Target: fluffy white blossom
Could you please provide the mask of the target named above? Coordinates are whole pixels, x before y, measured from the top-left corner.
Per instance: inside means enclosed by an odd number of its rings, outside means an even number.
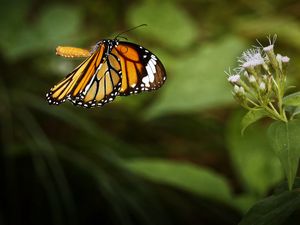
[[[285,118],[281,111],[276,111],[282,104],[283,95],[286,84],[286,73],[289,57],[275,53],[274,44],[276,39],[276,36],[269,38],[269,45],[265,47],[263,45],[246,50],[238,59],[239,66],[233,70],[233,75],[230,71],[225,73],[228,75],[227,81],[234,87],[232,92],[238,102],[247,109],[258,108],[267,108],[267,112],[269,113],[274,111],[271,118],[280,118],[280,120],[285,120]]]
[[[243,68],[247,68],[251,66],[254,67],[258,65],[262,65],[264,63],[264,59],[261,54],[261,50],[258,48],[252,48],[254,49],[249,49],[242,53],[242,55],[238,60],[238,61]]]

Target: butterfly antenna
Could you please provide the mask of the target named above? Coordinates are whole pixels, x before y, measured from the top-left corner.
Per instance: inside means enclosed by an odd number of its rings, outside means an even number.
[[[118,35],[118,37],[124,39],[124,40],[128,40],[128,38],[124,36]],[[116,36],[116,38],[117,38],[117,37]]]
[[[137,26],[124,31],[118,34],[117,35],[115,38],[116,39],[119,37],[123,37],[121,35],[125,33],[129,32],[143,26],[147,26],[147,24],[142,24]]]

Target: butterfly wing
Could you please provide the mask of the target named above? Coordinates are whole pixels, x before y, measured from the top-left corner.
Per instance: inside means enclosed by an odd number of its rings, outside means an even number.
[[[141,46],[128,42],[121,42],[112,49],[111,54],[115,55],[119,58],[121,66],[122,74],[122,83],[119,95],[125,95],[136,94],[145,91],[149,91],[158,89],[162,86],[166,79],[166,72],[164,66],[156,56],[148,50]]]
[[[68,99],[75,105],[86,107],[102,106],[106,103],[113,101],[118,94],[121,87],[121,66],[116,57],[112,55],[105,56],[105,52],[107,51],[108,45],[103,43],[100,43],[97,48],[90,57],[89,57],[75,69],[64,79],[52,88],[49,91],[46,96],[49,103],[58,105]]]

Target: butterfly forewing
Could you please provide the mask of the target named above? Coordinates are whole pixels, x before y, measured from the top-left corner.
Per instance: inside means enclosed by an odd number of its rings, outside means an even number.
[[[87,82],[92,79],[92,77],[95,72],[96,68],[100,63],[103,57],[104,52],[105,48],[104,46],[100,46],[98,50],[93,54],[85,60],[78,66],[60,82],[52,88],[50,90],[46,95],[48,100],[49,104],[59,104],[65,101],[65,99],[74,97],[80,93],[85,87]]]
[[[113,101],[118,94],[121,86],[121,67],[118,61],[114,58],[109,55],[103,61],[98,67],[92,78],[89,83],[85,87],[85,89],[79,95],[73,96],[69,99],[76,105],[80,105],[85,107],[89,107],[102,106],[107,103]]]

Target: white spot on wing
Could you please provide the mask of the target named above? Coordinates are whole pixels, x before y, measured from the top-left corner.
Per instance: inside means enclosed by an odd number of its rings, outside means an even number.
[[[154,59],[156,62],[157,59],[152,53],[151,58]]]
[[[150,62],[152,62],[155,66],[157,62],[156,63],[156,59],[155,61],[152,57],[150,60]]]
[[[151,58],[148,63],[146,67],[147,72],[149,77],[149,82],[153,83],[151,82],[153,82],[155,78],[154,75],[156,74],[156,70],[155,65],[156,65],[156,61]]]
[[[148,62],[148,66],[147,64],[146,68],[148,76],[148,82],[152,82],[153,78],[154,80],[154,75],[152,71],[151,67]]]
[[[150,67],[154,75],[156,73],[156,69],[154,64],[150,61],[148,64]]]
[[[146,87],[150,87],[150,85],[149,81],[150,83],[149,78],[150,77],[146,76],[142,78],[142,82],[144,83]]]

